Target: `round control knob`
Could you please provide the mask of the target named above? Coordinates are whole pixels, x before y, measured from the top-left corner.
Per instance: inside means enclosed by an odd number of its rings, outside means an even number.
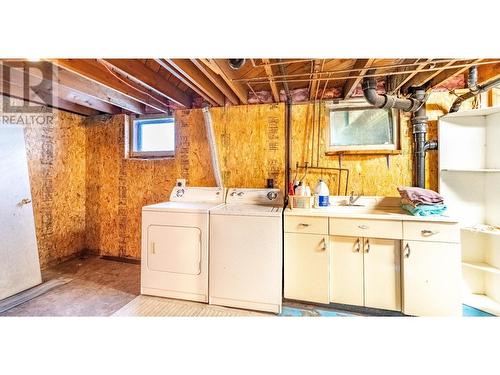
[[[241,197],[242,196],[244,195],[244,192],[239,192],[237,195]]]
[[[232,191],[230,195],[231,196],[235,196],[236,195],[236,191]]]
[[[267,198],[270,200],[274,200],[276,199],[278,195],[277,192],[271,191],[267,193]]]
[[[182,197],[183,196],[185,191],[183,190],[185,189],[178,189],[176,193],[177,198],[178,197]]]

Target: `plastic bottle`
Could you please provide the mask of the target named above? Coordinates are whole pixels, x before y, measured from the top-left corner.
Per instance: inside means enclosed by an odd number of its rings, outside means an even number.
[[[315,188],[315,206],[318,207],[325,207],[329,206],[329,191],[328,187],[325,182],[321,179],[320,179],[317,184]]]
[[[295,195],[298,196],[304,196],[305,190],[302,182],[299,182],[299,183],[295,190]]]
[[[311,190],[309,186],[310,185],[306,185],[304,191],[304,195],[307,197],[311,197]]]

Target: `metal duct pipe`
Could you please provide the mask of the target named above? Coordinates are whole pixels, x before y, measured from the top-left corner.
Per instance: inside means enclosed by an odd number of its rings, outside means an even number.
[[[466,93],[458,97],[453,103],[450,109],[449,113],[457,112],[460,108],[463,102],[492,88],[496,86],[500,85],[500,77],[492,80],[483,85],[477,85],[478,89],[478,90],[474,92],[470,90]]]
[[[367,101],[375,107],[387,109],[394,108],[413,113],[412,122],[414,145],[414,158],[415,180],[416,186],[425,188],[425,158],[427,150],[434,150],[438,148],[438,144],[436,140],[430,141],[426,141],[427,127],[427,120],[425,103],[426,99],[425,89],[421,88],[416,89],[411,98],[400,98],[385,94],[379,95],[376,89],[376,80],[373,78],[364,78],[362,85],[364,96]]]
[[[382,108],[386,109],[393,108],[400,109],[407,112],[415,112],[421,105],[423,103],[413,98],[401,98],[384,94],[378,94],[377,89],[376,91],[377,85],[375,78],[365,78],[362,83],[362,87],[365,99],[374,106],[378,108]]]
[[[470,91],[476,94],[479,92],[479,87],[477,83],[478,75],[477,66],[472,66],[474,67],[469,68],[468,83],[468,87]]]

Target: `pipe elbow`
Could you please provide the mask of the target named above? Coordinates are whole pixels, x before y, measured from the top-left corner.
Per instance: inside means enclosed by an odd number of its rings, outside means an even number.
[[[364,78],[362,84],[362,88],[364,96],[367,102],[372,105],[378,108],[384,108],[386,104],[387,100],[385,95],[381,95],[377,93],[376,86],[377,88],[376,80],[372,78]]]

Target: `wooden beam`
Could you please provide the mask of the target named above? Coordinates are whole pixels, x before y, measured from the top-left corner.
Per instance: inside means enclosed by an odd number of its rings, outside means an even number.
[[[218,73],[231,88],[235,92],[242,104],[248,104],[248,92],[246,88],[242,84],[238,82],[232,81],[237,78],[237,73],[229,67],[227,59],[210,59],[209,63],[218,69]]]
[[[191,62],[217,87],[226,97],[233,105],[239,104],[239,100],[237,96],[222,78],[221,76],[216,73],[199,59],[191,59]]]
[[[432,60],[433,59],[424,59],[424,61],[423,62],[418,64],[416,68],[412,67],[409,67],[404,70],[414,70],[414,71],[405,76],[402,80],[397,83],[395,87],[391,90],[390,94],[394,94],[395,93],[405,84],[418,74],[420,70],[424,69]],[[418,62],[419,59],[418,59],[414,62]]]
[[[167,113],[170,109],[168,103],[136,87],[132,84],[128,84],[125,80],[113,75],[105,65],[94,59],[55,59],[50,61],[59,66],[105,86],[146,105],[157,111]]]
[[[401,92],[406,93],[409,87],[416,86],[423,86],[427,82],[437,76],[445,70],[437,70],[433,71],[427,71],[418,73],[410,80],[405,83],[400,89]],[[440,67],[448,67],[456,63],[455,61],[448,61],[450,62],[440,64]]]
[[[429,83],[427,87],[430,89],[441,84],[450,79],[460,74],[461,74],[469,69],[469,67],[465,66],[467,67],[463,67],[454,69],[448,69],[443,71],[433,78]],[[477,60],[472,60],[470,61],[471,65],[478,62],[482,61],[482,59],[475,59]],[[452,65],[462,65],[465,63],[461,62],[457,62]]]
[[[359,76],[357,77],[349,78],[345,83],[343,87],[342,94],[342,98],[346,99],[350,98],[361,81],[362,77],[366,73],[368,69],[373,63],[374,59],[357,59],[352,69],[361,69],[358,71],[352,72],[349,76]]]
[[[497,64],[490,64],[478,66],[478,81],[481,85],[489,81],[496,79],[500,77],[500,63],[495,63]]]
[[[172,65],[164,59],[154,59],[161,67],[165,69],[190,88],[199,95],[206,100],[212,105],[216,106],[219,104],[214,100],[206,93],[189,79],[181,72],[177,70],[175,66]]]
[[[66,86],[58,84],[57,80],[51,80],[47,79],[48,75],[43,75],[41,69],[25,69],[29,76],[30,81],[38,83],[39,88],[48,92],[52,92],[64,101],[71,102],[108,114],[118,114],[122,113],[122,109],[118,107],[85,94],[71,89]],[[9,69],[9,75],[11,80],[15,82],[24,82],[25,63],[24,62],[19,65],[19,63],[15,64],[10,63],[10,64],[5,63],[0,65],[4,69]],[[45,70],[47,69],[47,65],[39,64],[40,67]]]
[[[59,88],[63,87],[74,92],[94,98],[98,100],[121,108],[127,112],[138,114],[142,114],[146,113],[144,105],[114,90],[108,88],[62,68],[58,68],[54,73],[52,66],[48,66],[46,62],[42,62],[34,64],[37,69],[30,70],[30,75],[43,79],[52,75],[56,76],[52,78],[57,84]],[[3,60],[3,64],[14,68],[19,66],[19,62],[15,63]],[[29,66],[33,66],[33,63],[29,63]],[[23,62],[23,66],[27,63]],[[51,68],[52,72],[48,71]]]
[[[219,106],[224,106],[225,102],[225,97],[223,93],[219,90],[217,86],[212,83],[197,67],[191,60],[187,59],[165,59],[167,62],[199,88],[212,98]]]
[[[272,67],[269,65],[270,63],[269,59],[264,59],[263,57],[262,62],[263,62],[265,71],[269,79],[269,82],[270,86],[273,96],[274,100],[276,103],[280,102],[280,98],[279,91],[276,84],[274,80],[274,76],[273,74]]]
[[[39,104],[43,106],[49,107],[47,103],[53,102],[51,107],[86,116],[91,116],[100,114],[101,112],[91,108],[67,101],[58,97],[52,97],[53,93],[42,88],[37,88],[28,90],[28,95],[25,94],[24,80],[20,81],[14,76],[7,82],[2,79],[0,81],[0,93],[7,96],[24,100],[33,103]]]
[[[170,100],[184,107],[190,108],[191,104],[191,100],[187,94],[181,90],[161,74],[151,69],[138,59],[106,59],[104,61],[120,71],[124,74],[128,75],[139,83],[152,90],[164,96]]]
[[[317,96],[318,86],[318,82],[316,79],[321,69],[321,60],[317,59],[312,61],[313,65],[313,66],[310,85],[309,90],[309,99],[312,100],[316,100]],[[327,84],[326,82],[325,85]]]

